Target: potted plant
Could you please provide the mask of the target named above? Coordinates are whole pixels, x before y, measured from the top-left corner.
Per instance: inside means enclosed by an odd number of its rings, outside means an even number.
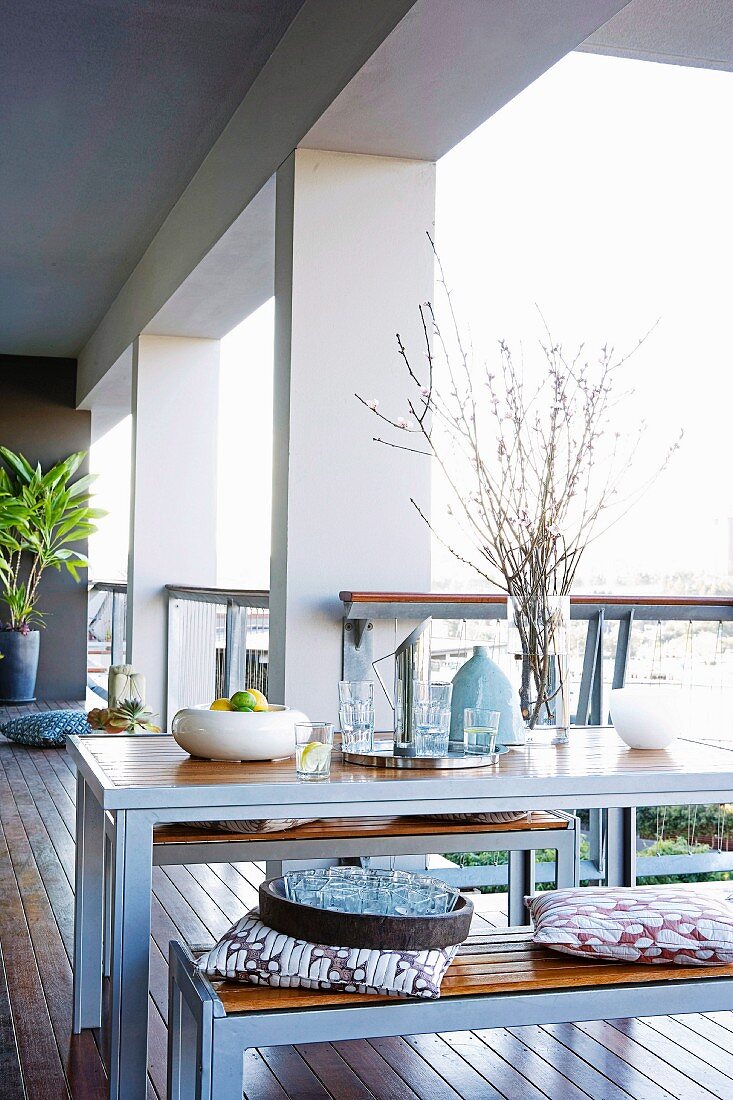
[[[0,701],[17,703],[33,700],[40,648],[40,628],[43,624],[43,615],[38,606],[41,579],[48,568],[67,572],[78,582],[79,570],[87,567],[89,561],[77,546],[97,529],[92,521],[105,513],[91,507],[89,488],[95,477],[88,475],[71,481],[87,453],[78,451],[44,472],[38,463],[34,468],[22,455],[0,446],[0,657]]]

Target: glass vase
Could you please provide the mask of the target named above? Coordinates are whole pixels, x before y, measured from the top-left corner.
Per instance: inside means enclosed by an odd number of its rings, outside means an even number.
[[[526,730],[526,743],[528,747],[556,746],[568,743],[570,721],[568,671],[568,637],[570,617],[570,596],[542,593],[527,599],[521,594],[508,596],[507,612],[509,649],[515,660],[517,690],[519,695],[521,716]]]

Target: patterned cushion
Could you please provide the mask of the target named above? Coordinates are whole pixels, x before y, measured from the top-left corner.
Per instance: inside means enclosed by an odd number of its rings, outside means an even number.
[[[714,965],[733,963],[733,905],[708,893],[676,886],[647,886],[630,888],[588,888],[563,890],[545,893],[526,899],[535,926],[534,941],[561,952],[573,955],[647,964]]]
[[[245,833],[274,832],[285,831],[310,822],[317,819],[241,819],[240,820],[187,822],[190,827],[235,833]]]
[[[91,732],[86,716],[83,712],[67,710],[54,710],[23,715],[10,720],[0,727],[0,733],[10,740],[25,745],[40,747],[64,747],[66,735],[83,735]]]
[[[254,985],[329,990],[432,999],[439,997],[442,979],[457,950],[457,946],[423,951],[397,951],[362,949],[314,944],[276,932],[262,923],[256,909],[245,915],[230,929],[213,949],[199,959],[198,966],[208,977],[234,980]]]

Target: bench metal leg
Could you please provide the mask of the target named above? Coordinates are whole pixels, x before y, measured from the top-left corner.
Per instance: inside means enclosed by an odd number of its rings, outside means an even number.
[[[230,1040],[226,1028],[217,1029],[215,1020],[211,1082],[211,1100],[243,1100],[243,1062],[244,1052],[237,1038]]]
[[[228,1100],[228,1093],[213,1092],[213,1029],[215,1010],[221,1012],[221,1006],[207,981],[197,970],[191,954],[182,944],[171,940],[169,948],[168,1100],[221,1100]],[[237,1100],[241,1100],[242,1060],[240,1056],[240,1093]]]
[[[508,920],[510,926],[522,926],[530,923],[529,913],[524,903],[524,896],[534,893],[535,881],[535,864],[534,851],[509,851],[508,886]]]

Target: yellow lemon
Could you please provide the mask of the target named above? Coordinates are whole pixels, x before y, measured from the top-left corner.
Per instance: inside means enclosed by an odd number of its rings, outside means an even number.
[[[319,772],[325,772],[328,767],[331,755],[331,746],[318,742],[312,741],[305,744],[300,751],[300,758],[299,767],[302,772],[311,774]]]
[[[254,707],[254,711],[258,712],[267,711],[269,708],[268,700],[262,692],[253,688],[248,688],[247,690],[250,695],[255,697],[256,701],[257,701]]]
[[[228,698],[218,698],[211,704],[209,709],[215,711],[233,711],[234,708]]]

